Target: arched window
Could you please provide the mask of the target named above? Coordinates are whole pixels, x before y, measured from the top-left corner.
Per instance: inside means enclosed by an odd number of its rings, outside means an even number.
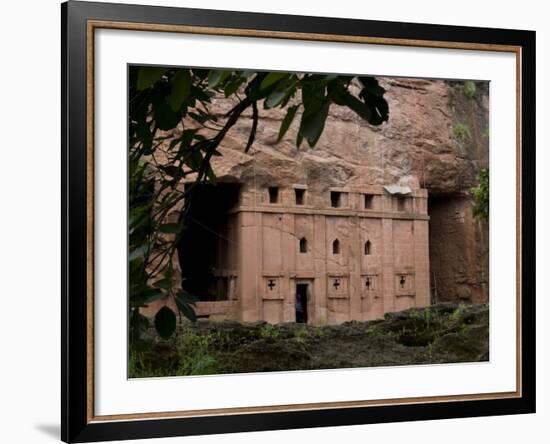
[[[364,249],[364,254],[366,255],[370,255],[371,253],[371,244],[370,240],[368,240],[365,242]]]
[[[307,241],[305,237],[302,237],[299,242],[299,249],[300,253],[307,253]]]
[[[332,249],[333,254],[340,254],[340,243],[338,239],[333,240]]]

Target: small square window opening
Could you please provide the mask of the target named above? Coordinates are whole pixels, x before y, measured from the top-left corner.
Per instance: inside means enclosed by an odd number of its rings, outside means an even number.
[[[304,205],[305,201],[305,190],[303,189],[295,189],[295,201],[296,205]]]
[[[331,206],[335,208],[339,208],[341,205],[341,192],[331,191],[330,197],[331,199]]]
[[[279,195],[279,188],[277,187],[270,187],[268,188],[269,198],[269,203],[278,203]]]

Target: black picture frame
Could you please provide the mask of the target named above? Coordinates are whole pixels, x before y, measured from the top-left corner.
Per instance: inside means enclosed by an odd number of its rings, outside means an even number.
[[[62,127],[62,277],[62,388],[61,435],[64,442],[82,442],[300,428],[529,413],[535,412],[535,32],[527,31],[359,20],[130,5],[70,1],[61,5],[62,39]],[[88,358],[90,335],[94,334],[89,303],[89,192],[87,147],[89,143],[87,81],[89,74],[87,40],[90,20],[100,21],[216,28],[269,32],[362,37],[377,39],[437,42],[444,47],[456,44],[507,45],[519,48],[520,59],[521,136],[518,142],[521,169],[520,178],[521,257],[519,263],[521,270],[520,342],[521,392],[518,396],[493,399],[454,400],[416,403],[310,409],[305,410],[239,413],[224,415],[96,421],[90,413],[90,373],[93,369]]]

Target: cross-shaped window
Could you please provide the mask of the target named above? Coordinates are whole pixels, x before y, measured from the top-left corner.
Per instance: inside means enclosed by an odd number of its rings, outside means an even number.
[[[339,279],[334,279],[333,285],[336,291],[337,289],[338,291],[339,286],[341,285]]]
[[[273,289],[276,285],[276,283],[274,279],[269,279],[268,282],[268,286],[270,291],[274,290]]]

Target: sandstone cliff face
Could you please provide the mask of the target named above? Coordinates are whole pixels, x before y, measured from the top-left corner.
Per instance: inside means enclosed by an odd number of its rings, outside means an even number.
[[[488,167],[488,138],[489,100],[487,83],[475,82],[475,94],[466,95],[464,83],[437,80],[378,78],[385,89],[390,111],[390,120],[379,127],[372,127],[347,108],[332,105],[322,137],[313,150],[304,142],[299,150],[295,144],[299,115],[282,141],[276,145],[277,135],[285,112],[278,110],[260,110],[260,119],[254,144],[249,153],[243,153],[250,130],[251,120],[245,116],[228,133],[220,150],[224,156],[214,158],[213,167],[221,182],[237,182],[249,187],[306,185],[320,197],[331,187],[363,188],[367,186],[400,183],[427,189],[429,193],[430,235],[430,264],[433,301],[485,302],[488,298],[488,229],[473,219],[469,189],[476,184],[476,175],[480,167]],[[233,106],[226,98],[214,101],[212,109],[221,116]]]
[[[216,171],[221,178],[234,178],[246,182],[254,177],[260,182],[294,183],[307,182],[329,187],[396,183],[405,176],[413,176],[434,194],[460,193],[475,183],[475,176],[479,163],[487,163],[488,141],[485,135],[488,123],[488,97],[485,84],[478,86],[477,96],[470,99],[461,92],[462,82],[452,83],[434,80],[380,78],[380,82],[387,90],[386,96],[390,107],[390,120],[379,127],[372,127],[349,109],[333,105],[326,123],[325,131],[315,148],[311,149],[304,142],[299,150],[295,144],[298,117],[282,142],[275,144],[284,111],[263,109],[254,146],[247,155],[243,151],[250,129],[250,121],[244,117],[228,134],[223,143],[223,157],[215,159]],[[233,105],[226,100],[218,100],[213,106],[221,115]]]

